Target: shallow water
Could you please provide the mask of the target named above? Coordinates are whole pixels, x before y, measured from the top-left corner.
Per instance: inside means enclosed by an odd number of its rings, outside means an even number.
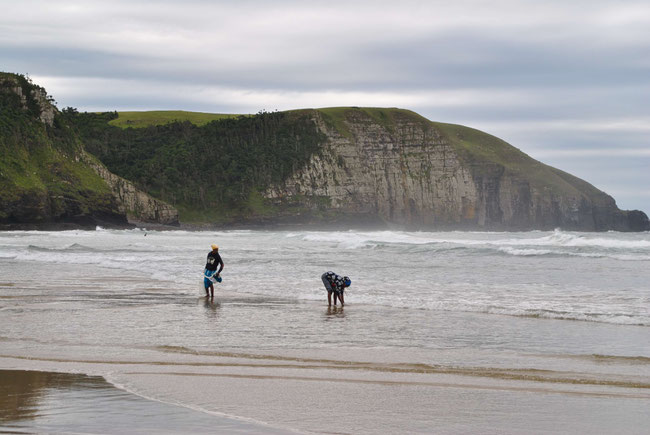
[[[103,376],[116,385],[143,396],[207,412],[246,418],[281,428],[319,432],[379,433],[390,427],[392,432],[503,432],[540,431],[642,431],[649,423],[650,383],[650,234],[539,232],[515,233],[299,232],[230,231],[226,232],[95,231],[0,232],[0,367],[79,372]],[[203,298],[199,282],[210,243],[218,243],[226,266],[214,302]],[[346,308],[328,308],[319,275],[328,270],[351,276],[353,283],[346,296]]]

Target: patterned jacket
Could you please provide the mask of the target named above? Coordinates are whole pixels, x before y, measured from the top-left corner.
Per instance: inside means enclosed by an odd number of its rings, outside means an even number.
[[[337,292],[342,292],[345,288],[344,277],[338,275],[331,271],[327,271],[329,272],[326,272],[326,278],[329,282],[331,285],[333,290]]]

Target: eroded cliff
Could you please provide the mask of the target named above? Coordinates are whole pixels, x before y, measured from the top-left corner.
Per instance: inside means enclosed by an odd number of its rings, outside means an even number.
[[[127,180],[112,173],[102,164],[97,161],[90,155],[84,153],[83,160],[90,167],[107,183],[118,202],[120,212],[124,213],[128,216],[130,220],[146,223],[154,223],[166,225],[179,226],[178,212],[174,207],[162,201],[156,199],[139,189],[132,183]]]
[[[388,223],[410,228],[450,229],[520,230],[561,228],[569,230],[599,231],[604,230],[636,231],[649,229],[648,217],[641,211],[619,211],[613,198],[584,181],[534,160],[517,149],[495,137],[467,127],[431,122],[412,112],[396,109],[335,108],[310,111],[317,128],[327,135],[328,140],[319,153],[314,154],[308,164],[291,175],[288,179],[267,189],[264,196],[279,205],[299,204],[312,216],[319,216],[326,220],[344,215],[377,217]]]

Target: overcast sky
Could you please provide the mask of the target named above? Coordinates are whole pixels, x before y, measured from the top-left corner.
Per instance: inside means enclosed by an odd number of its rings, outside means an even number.
[[[349,106],[399,107],[413,110],[432,120],[462,124],[494,134],[539,160],[583,178],[613,196],[621,208],[650,211],[650,1],[499,1],[234,1],[26,1],[0,0],[0,70],[27,74],[54,97],[60,109],[71,105],[83,111],[172,109],[224,113],[242,113],[312,107]]]

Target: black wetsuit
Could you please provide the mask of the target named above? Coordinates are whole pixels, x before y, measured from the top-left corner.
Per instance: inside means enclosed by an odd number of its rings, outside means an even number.
[[[220,271],[221,270],[223,269],[223,262],[218,252],[211,251],[207,256],[207,260],[205,268],[207,270],[213,271],[217,270],[217,265],[221,265]]]

